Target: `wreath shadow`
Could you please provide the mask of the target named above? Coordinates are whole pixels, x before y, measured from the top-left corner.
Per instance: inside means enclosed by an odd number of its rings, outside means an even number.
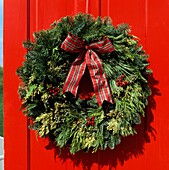
[[[48,144],[45,148],[48,150],[54,150],[54,159],[59,158],[63,164],[68,159],[72,161],[74,166],[82,165],[83,169],[86,170],[90,170],[93,164],[97,165],[99,169],[105,166],[109,166],[110,170],[114,168],[119,164],[123,165],[126,161],[132,158],[133,156],[137,158],[142,155],[144,154],[145,146],[146,143],[150,143],[152,139],[153,140],[156,140],[157,131],[151,126],[151,122],[152,123],[154,118],[153,113],[153,111],[156,107],[156,103],[154,99],[154,96],[159,96],[161,95],[159,89],[155,86],[157,86],[159,82],[158,81],[154,79],[153,74],[149,77],[149,84],[151,88],[152,92],[152,94],[149,98],[149,105],[146,112],[146,117],[142,118],[142,122],[141,124],[136,126],[137,135],[122,138],[120,145],[116,146],[114,150],[106,149],[106,151],[102,151],[100,150],[93,154],[89,152],[88,154],[85,153],[81,151],[75,154],[76,155],[71,155],[68,148],[64,148],[60,154],[60,149],[53,144],[50,140]]]

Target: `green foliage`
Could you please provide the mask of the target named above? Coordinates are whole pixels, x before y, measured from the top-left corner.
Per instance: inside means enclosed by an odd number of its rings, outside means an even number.
[[[19,86],[19,93],[22,100],[22,105],[21,107],[26,115],[34,121],[29,127],[33,129],[42,137],[49,137],[61,148],[69,145],[72,154],[80,150],[88,151],[90,148],[95,152],[99,149],[105,150],[107,147],[114,149],[115,145],[119,144],[121,140],[121,136],[127,136],[136,134],[134,126],[141,123],[140,116],[145,115],[145,108],[148,103],[147,99],[151,92],[147,80],[147,76],[152,72],[147,68],[148,64],[148,56],[138,43],[137,37],[130,34],[130,28],[124,24],[114,27],[111,22],[110,18],[101,19],[99,16],[96,20],[91,15],[85,14],[79,14],[74,17],[69,16],[61,19],[57,23],[53,23],[50,29],[34,33],[34,42],[29,41],[24,43],[24,47],[28,49],[26,60],[21,67],[16,70],[23,83]],[[112,93],[114,104],[103,103],[103,107],[98,107],[95,96],[90,100],[83,100],[79,98],[75,98],[69,94],[63,94],[62,89],[65,80],[71,65],[77,55],[66,53],[60,47],[68,33],[75,34],[84,40],[88,45],[92,42],[100,40],[107,35],[116,49],[111,54],[98,54],[102,61]],[[92,118],[94,123],[90,124]]]

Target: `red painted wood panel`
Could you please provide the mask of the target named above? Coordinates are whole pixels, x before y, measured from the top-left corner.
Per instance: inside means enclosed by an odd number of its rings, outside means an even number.
[[[169,78],[169,53],[168,49],[169,33],[169,0],[163,0],[161,4],[159,1],[148,1],[148,16],[147,21],[148,19],[147,28],[147,50],[150,55],[151,66],[154,71],[154,76],[157,81],[158,79],[158,84],[154,90],[154,98],[156,102],[156,109],[153,110],[154,119],[152,125],[155,129],[157,134],[156,135],[156,141],[152,140],[150,144],[146,146],[146,152],[149,157],[146,163],[148,169],[153,167],[155,170],[162,169],[169,169],[169,148],[167,147],[168,143],[169,135],[169,117],[168,113],[169,95],[169,88],[168,84]],[[157,95],[158,89],[159,89],[161,94]]]
[[[6,170],[16,169],[19,170],[51,169],[76,170],[84,169],[99,170],[107,170],[111,169],[122,170],[129,170],[133,169],[144,170],[165,170],[169,169],[169,148],[166,146],[169,138],[169,126],[168,105],[169,101],[168,97],[169,93],[168,83],[169,79],[169,66],[168,68],[169,60],[168,43],[169,37],[169,4],[168,0],[159,1],[157,0],[152,1],[146,0],[121,0],[119,1],[105,0],[31,0],[5,0],[4,47],[4,68],[5,74],[4,83],[5,87],[4,100],[5,104],[4,108],[5,114],[5,160]],[[73,156],[69,155],[69,152],[66,148],[60,156],[59,149],[49,145],[48,141],[41,139],[37,141],[34,133],[32,130],[29,139],[29,132],[27,129],[27,119],[18,111],[20,103],[17,94],[18,80],[15,73],[16,69],[22,62],[25,51],[22,47],[22,41],[30,36],[32,39],[32,32],[48,28],[52,22],[64,16],[77,14],[79,12],[87,12],[96,16],[101,15],[102,17],[107,16],[111,17],[114,25],[122,23],[128,23],[131,27],[132,33],[140,38],[140,42],[150,55],[151,68],[154,70],[153,77],[150,77],[150,82],[153,92],[147,112],[147,116],[142,120],[142,124],[136,127],[138,134],[133,137],[124,138],[119,146],[114,150],[100,151],[94,154],[86,154],[81,152]],[[30,4],[30,9],[28,8]],[[29,20],[30,13],[30,22]]]
[[[14,1],[6,0],[4,3],[4,114],[4,128],[5,150],[5,169],[8,170],[16,169],[19,170],[26,170],[28,167],[28,146],[29,146],[28,142],[27,120],[19,110],[20,108],[20,103],[17,92],[19,81],[16,75],[16,71],[17,67],[21,65],[23,60],[23,56],[26,51],[22,46],[22,41],[27,39],[27,1],[17,1],[19,0]]]

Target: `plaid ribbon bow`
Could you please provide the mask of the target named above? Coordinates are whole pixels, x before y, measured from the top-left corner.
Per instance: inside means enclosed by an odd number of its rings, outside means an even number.
[[[64,93],[69,91],[70,92],[75,96],[77,95],[77,91],[79,86],[79,83],[85,71],[87,65],[89,71],[97,101],[99,105],[102,105],[103,101],[105,100],[111,103],[112,103],[112,99],[111,94],[104,70],[100,59],[96,53],[104,54],[105,53],[109,53],[115,50],[111,42],[108,37],[104,37],[103,40],[93,43],[88,46],[87,46],[83,40],[76,36],[69,33],[65,40],[63,42],[61,46],[61,48],[68,52],[73,53],[79,53],[78,57],[75,60],[72,64],[65,82],[64,84],[63,91]]]

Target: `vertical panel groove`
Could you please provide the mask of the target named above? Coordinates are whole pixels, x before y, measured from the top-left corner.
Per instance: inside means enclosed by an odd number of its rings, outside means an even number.
[[[148,0],[145,0],[145,45],[147,48],[147,36],[148,22]]]
[[[74,14],[77,14],[77,0],[74,0]]]
[[[38,0],[36,0],[36,5],[35,3],[36,9],[36,14],[35,12],[36,18],[36,23],[35,21],[36,26],[35,24],[35,30],[38,31]]]
[[[145,36],[144,34],[145,38],[145,42],[144,40],[145,44],[145,48],[147,51],[147,39],[148,29],[147,31],[148,27],[148,0],[145,0]],[[146,115],[144,125],[144,132],[146,132],[148,128],[148,115]]]
[[[27,130],[27,170],[30,170],[30,162],[31,164],[30,159],[30,130],[28,127]],[[27,0],[27,40],[30,40],[30,0]],[[30,124],[30,120],[28,118],[27,121],[27,128],[29,124]]]
[[[102,12],[101,11],[101,0],[98,0],[98,16],[101,16]]]
[[[88,15],[89,11],[89,0],[86,0],[86,9],[85,11]]]
[[[110,0],[107,0],[108,4],[106,5],[108,5],[107,12],[107,16],[111,15],[109,14],[110,8]]]

